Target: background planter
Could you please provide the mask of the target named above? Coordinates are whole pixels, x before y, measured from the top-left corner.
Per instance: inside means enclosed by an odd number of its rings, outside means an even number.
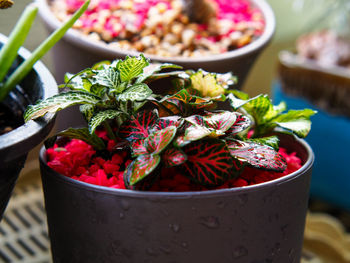
[[[30,150],[40,143],[48,134],[54,125],[54,115],[49,115],[37,122],[31,121],[15,129],[10,132],[0,136],[0,219],[1,219],[20,171],[23,167],[29,150]],[[14,109],[24,110],[30,104],[32,104],[39,99],[44,99],[52,96],[57,93],[57,85],[54,79],[48,70],[41,62],[37,62],[33,69],[14,91],[12,91],[6,100],[5,104],[11,104]],[[16,68],[22,60],[30,55],[29,51],[21,48],[19,52],[19,56],[11,68]],[[8,39],[0,33],[0,48]]]
[[[260,38],[245,46],[236,50],[217,55],[198,58],[168,58],[152,55],[145,55],[153,61],[174,63],[182,66],[188,69],[197,69],[202,68],[208,71],[225,73],[231,71],[238,77],[239,81],[235,88],[240,88],[243,84],[246,77],[255,60],[270,41],[275,31],[275,19],[274,14],[268,3],[264,0],[251,0],[251,2],[262,10],[266,23],[266,27],[264,32]],[[101,41],[92,41],[77,30],[69,30],[62,39],[52,48],[53,62],[56,80],[60,83],[63,83],[65,72],[75,73],[100,61],[107,60],[124,59],[126,55],[136,55],[140,53],[115,49],[109,47]],[[73,126],[74,127],[83,126],[85,122],[78,111],[78,107],[74,107],[58,113],[57,122],[57,128],[60,130]],[[39,13],[48,31],[51,32],[57,28],[61,23],[52,13],[48,5],[49,0],[36,0],[39,7]]]
[[[194,262],[212,263],[219,259],[221,263],[232,262],[242,263],[261,262],[300,262],[304,228],[309,192],[309,185],[313,160],[312,150],[305,142],[290,136],[282,136],[282,146],[292,151],[296,151],[305,164],[300,170],[277,180],[249,187],[199,192],[167,193],[120,190],[96,186],[73,180],[55,172],[46,165],[44,148],[41,149],[40,160],[50,238],[54,262],[150,262],[154,263],[177,262],[185,263]]]

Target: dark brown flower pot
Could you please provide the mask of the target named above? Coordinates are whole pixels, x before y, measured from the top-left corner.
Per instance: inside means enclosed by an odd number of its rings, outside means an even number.
[[[183,58],[179,57],[175,58],[162,57],[154,55],[147,55],[152,61],[171,62],[190,69],[197,69],[201,68],[208,71],[225,73],[231,71],[239,78],[239,86],[243,85],[244,80],[255,60],[271,39],[275,30],[275,19],[274,14],[268,3],[264,0],[251,0],[251,2],[261,10],[264,16],[266,23],[265,29],[261,37],[244,47],[223,54],[197,58]],[[75,30],[70,30],[53,49],[55,72],[58,81],[63,81],[63,77],[66,72],[77,72],[86,67],[88,67],[99,61],[107,59],[112,60],[119,58],[123,59],[132,52],[130,52],[114,48],[110,48],[101,41],[92,41],[82,34]],[[39,7],[39,13],[49,32],[51,32],[59,26],[60,22],[55,18],[48,5],[48,0],[37,0]],[[131,54],[138,54],[136,52]]]
[[[58,174],[46,165],[45,148],[41,149],[40,160],[51,245],[54,262],[120,262],[137,263],[141,262],[158,263],[187,263],[198,262],[209,263],[216,262],[225,263],[300,262],[304,227],[309,195],[309,186],[314,156],[310,147],[304,141],[283,135],[281,145],[291,151],[295,151],[304,163],[301,169],[291,174],[273,181],[246,187],[198,192],[182,192],[178,193],[148,192],[114,189],[92,185],[74,180]]]
[[[54,115],[50,114],[36,122],[30,121],[7,133],[0,136],[0,221],[6,207],[19,174],[24,165],[28,152],[42,141],[48,135],[54,124]],[[3,103],[7,107],[11,110],[15,111],[19,110],[24,111],[29,104],[33,104],[38,100],[50,97],[58,93],[57,85],[53,77],[46,67],[41,62],[37,62],[33,69],[21,83],[10,94]],[[20,63],[30,55],[29,51],[22,48],[19,52],[19,56],[12,66],[14,70]],[[0,48],[8,39],[0,33]]]

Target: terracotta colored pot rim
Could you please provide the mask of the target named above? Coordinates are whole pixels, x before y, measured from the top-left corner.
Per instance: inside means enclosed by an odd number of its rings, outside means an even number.
[[[36,137],[39,139],[35,141],[41,141],[43,138],[42,133],[45,128],[48,124],[54,120],[55,114],[46,114],[46,116],[37,121],[32,120],[17,128],[5,134],[0,136],[0,152],[5,152],[14,145],[20,149],[18,156],[31,149],[27,148],[31,145],[29,141]],[[57,83],[49,71],[42,62],[38,61],[33,67],[33,69],[36,73],[42,86],[42,99],[45,99],[54,95],[58,93]],[[25,59],[29,57],[31,53],[24,48],[20,48],[18,55]],[[7,43],[7,37],[1,34],[0,35],[0,43]],[[7,159],[12,159],[8,156],[6,156]]]
[[[42,169],[51,170],[53,174],[57,177],[56,179],[80,188],[87,189],[98,192],[105,192],[114,195],[126,196],[138,198],[172,198],[183,199],[195,197],[198,198],[212,196],[222,196],[234,194],[242,194],[250,192],[262,190],[268,188],[277,188],[279,185],[287,183],[298,177],[303,175],[307,171],[312,168],[314,160],[314,154],[311,148],[305,140],[300,139],[290,136],[294,144],[297,143],[303,147],[307,154],[307,159],[300,169],[292,173],[277,179],[271,181],[249,186],[214,190],[200,191],[174,192],[162,192],[142,191],[118,189],[95,185],[75,180],[60,174],[52,170],[46,163],[45,151],[46,151],[45,147],[41,148],[39,157]]]
[[[227,60],[240,57],[257,51],[269,43],[272,38],[275,31],[276,23],[273,11],[268,3],[264,0],[249,0],[262,11],[265,21],[265,29],[262,35],[257,39],[245,46],[232,51],[226,52],[226,53],[195,58],[179,57],[161,57],[161,56],[145,54],[149,59],[161,62],[186,63],[200,63],[221,60]],[[76,30],[70,29],[63,38],[71,42],[88,50],[98,50],[105,55],[114,56],[137,55],[141,52],[129,51],[109,47],[101,41],[92,41],[86,36]],[[61,23],[52,13],[47,3],[47,0],[35,0],[39,7],[39,14],[43,19],[51,28],[55,29],[59,27]]]

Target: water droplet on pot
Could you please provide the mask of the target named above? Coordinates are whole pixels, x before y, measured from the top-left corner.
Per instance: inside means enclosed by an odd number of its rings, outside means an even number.
[[[178,233],[180,230],[180,225],[178,224],[169,224],[169,228],[170,228],[174,231],[172,232]]]
[[[219,219],[216,217],[212,216],[209,216],[205,217],[201,217],[200,220],[200,224],[204,225],[205,227],[214,229],[219,227],[220,226]]]
[[[124,213],[121,212],[119,215],[120,219],[124,219],[125,217]]]
[[[169,211],[165,209],[161,209],[161,211],[163,214],[163,215],[167,217],[168,215],[169,217]]]
[[[246,204],[248,201],[248,195],[246,194],[240,194],[238,197],[239,204],[242,206]]]
[[[221,201],[220,200],[217,204],[218,207],[222,209],[223,208],[225,208],[226,204],[225,202]]]
[[[171,247],[166,245],[163,245],[158,249],[165,254],[170,254],[171,252]]]
[[[294,262],[295,258],[295,251],[293,248],[289,250],[288,254],[289,260],[290,262]]]
[[[182,242],[181,245],[183,248],[188,248],[188,246],[187,242]]]
[[[158,254],[156,250],[152,248],[147,248],[146,251],[147,254],[151,256],[157,256]]]
[[[126,211],[130,209],[130,205],[126,200],[122,200],[121,203],[121,205],[122,209]]]
[[[239,246],[237,247],[233,250],[232,255],[233,259],[235,259],[243,257],[248,255],[248,251],[247,248],[246,248],[243,246]]]

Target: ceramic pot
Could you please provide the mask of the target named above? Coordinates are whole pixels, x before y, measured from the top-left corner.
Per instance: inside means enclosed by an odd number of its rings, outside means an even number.
[[[46,165],[45,148],[41,149],[40,157],[41,169],[48,223],[53,259],[55,263],[64,262],[110,262],[137,263],[141,262],[158,263],[184,263],[197,262],[210,263],[218,261],[222,263],[283,262],[300,262],[304,228],[309,194],[309,186],[314,156],[310,147],[303,141],[290,136],[281,136],[281,146],[296,152],[303,162],[302,169],[276,180],[252,186],[199,192],[150,192],[115,189],[93,185],[71,179],[57,173]]]
[[[183,66],[188,69],[197,69],[202,68],[208,71],[225,73],[231,71],[239,78],[239,86],[243,85],[244,80],[255,60],[271,39],[275,30],[275,16],[269,4],[264,0],[250,0],[254,6],[257,6],[262,12],[266,22],[266,26],[264,31],[260,38],[245,46],[236,50],[217,55],[195,58],[183,58],[179,57],[175,58],[164,57],[153,55],[145,55],[153,61],[170,62]],[[139,53],[135,52],[131,52],[109,47],[101,41],[92,41],[82,34],[75,30],[69,30],[60,42],[53,48],[53,52],[55,68],[55,74],[58,81],[63,81],[63,77],[66,72],[78,72],[82,69],[90,66],[99,61],[107,59],[112,60],[119,58],[124,59],[126,55]],[[59,27],[60,23],[49,9],[48,0],[37,0],[39,7],[39,13],[43,21],[49,32]]]
[[[54,115],[50,114],[37,121],[30,121],[7,133],[0,136],[0,219],[1,219],[10,197],[16,181],[20,172],[24,165],[28,152],[42,141],[48,135],[54,124]],[[57,85],[53,77],[46,67],[41,62],[37,62],[30,73],[23,80],[9,95],[3,103],[8,106],[11,110],[15,111],[19,110],[24,111],[29,104],[33,104],[40,99],[45,99],[58,93]],[[11,69],[15,69],[25,58],[29,57],[30,53],[22,47],[19,51],[19,56],[14,63]],[[0,33],[0,48],[8,39]]]

